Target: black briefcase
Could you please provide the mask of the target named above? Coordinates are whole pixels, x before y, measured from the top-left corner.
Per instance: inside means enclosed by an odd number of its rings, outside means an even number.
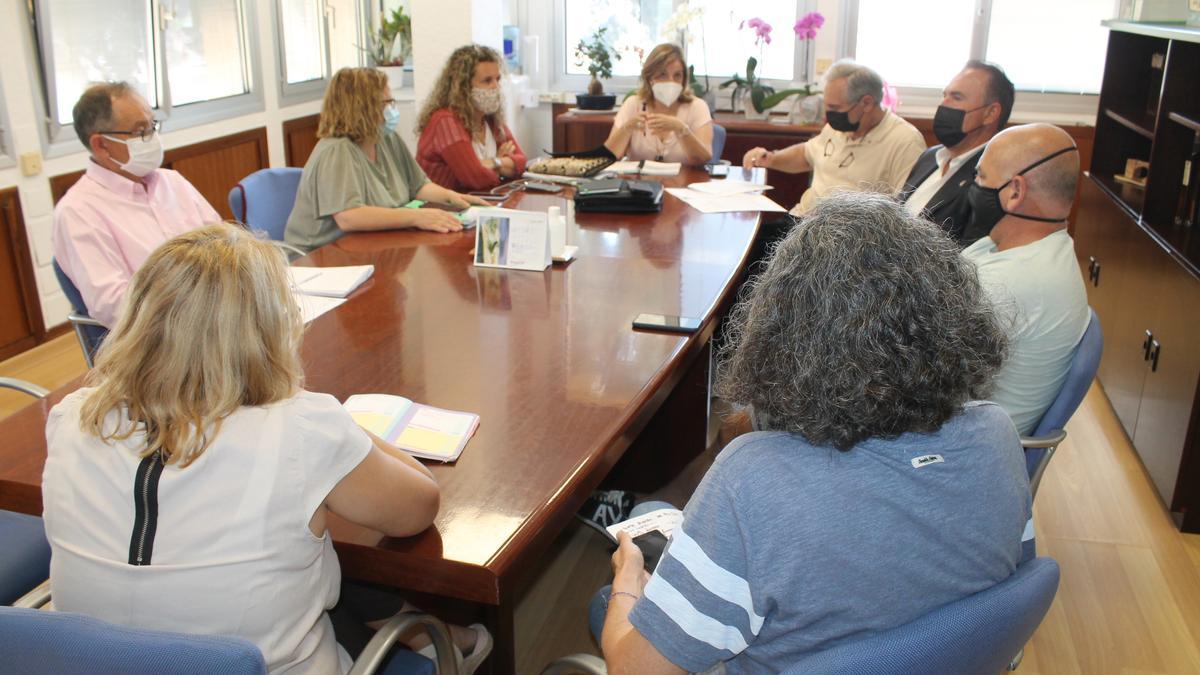
[[[645,180],[608,179],[582,182],[578,185],[575,197],[576,210],[582,212],[621,213],[661,212],[663,197],[663,187],[660,182]]]

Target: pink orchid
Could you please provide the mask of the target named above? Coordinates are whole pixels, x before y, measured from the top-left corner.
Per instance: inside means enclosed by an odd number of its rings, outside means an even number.
[[[747,25],[755,30],[756,35],[755,44],[761,43],[770,44],[771,40],[770,34],[772,30],[772,26],[760,18],[757,17],[742,21],[739,25],[739,31]]]
[[[817,34],[817,30],[823,26],[825,19],[823,15],[818,12],[810,12],[795,23],[793,30],[799,40],[809,40],[815,38]]]
[[[892,112],[896,112],[900,104],[900,98],[896,88],[885,81],[883,84],[883,98],[881,105]]]

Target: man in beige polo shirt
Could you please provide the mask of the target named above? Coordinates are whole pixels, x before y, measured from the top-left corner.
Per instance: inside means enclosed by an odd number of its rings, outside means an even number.
[[[839,188],[868,190],[893,194],[900,190],[914,163],[926,146],[921,133],[911,124],[881,106],[883,87],[882,78],[872,69],[849,60],[835,62],[827,73],[824,94],[827,123],[816,137],[779,151],[769,151],[760,147],[753,148],[744,155],[743,165],[747,168],[759,166],[791,173],[812,172],[811,184],[792,211],[793,215],[801,215],[832,191]]]

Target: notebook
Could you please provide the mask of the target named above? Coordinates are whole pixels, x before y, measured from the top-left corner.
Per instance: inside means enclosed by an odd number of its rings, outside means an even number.
[[[338,298],[345,298],[371,277],[374,271],[374,265],[360,265],[356,266],[330,267],[289,267],[288,272],[292,282],[298,292],[309,295]]]
[[[358,394],[348,398],[343,406],[360,426],[414,456],[444,462],[456,461],[479,425],[479,416],[471,413],[447,410],[412,402],[405,397],[383,394]]]

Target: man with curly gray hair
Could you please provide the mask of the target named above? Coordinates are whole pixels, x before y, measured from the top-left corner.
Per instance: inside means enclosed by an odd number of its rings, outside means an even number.
[[[722,662],[730,673],[773,673],[804,655],[903,624],[935,608],[987,588],[1009,577],[1022,559],[1022,532],[1031,514],[1031,499],[1020,440],[1008,415],[996,405],[980,400],[1005,355],[1006,338],[971,265],[937,226],[909,214],[889,196],[836,193],[814,208],[777,247],[765,272],[755,280],[729,320],[733,337],[720,359],[719,389],[727,399],[752,409],[757,431],[740,436],[723,450],[692,497],[657,568],[647,579],[639,549],[623,534],[613,560],[615,575],[601,641],[611,672],[667,673],[702,672]]]

